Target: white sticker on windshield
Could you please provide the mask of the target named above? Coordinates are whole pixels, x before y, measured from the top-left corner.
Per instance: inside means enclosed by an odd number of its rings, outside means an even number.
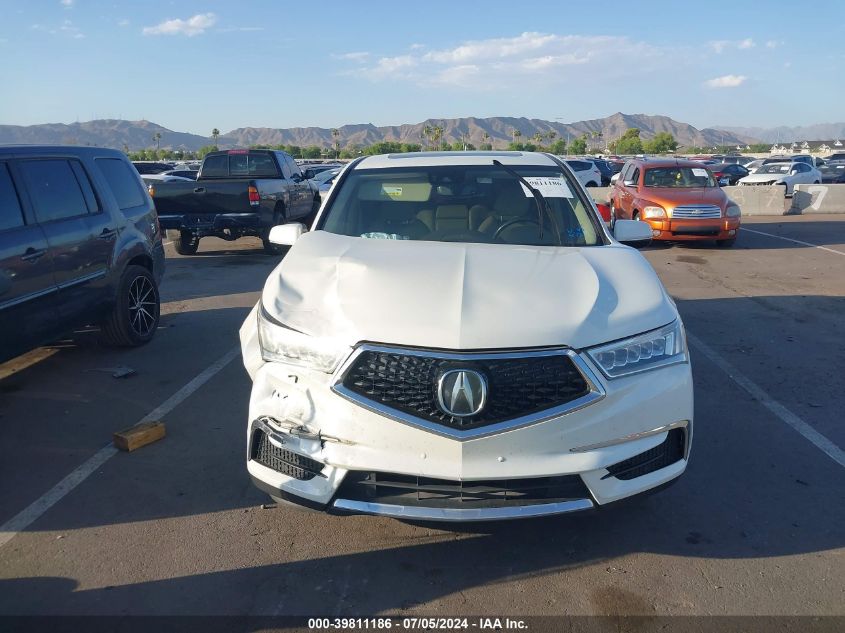
[[[525,179],[531,186],[539,191],[543,197],[548,198],[556,197],[559,198],[574,198],[566,182],[563,177],[525,177]],[[531,191],[521,183],[520,184],[526,197],[533,197]]]
[[[694,176],[699,177],[707,177],[707,170],[702,168],[692,168],[692,172]]]
[[[394,186],[383,185],[382,189],[385,194],[391,197],[402,197],[403,187]]]

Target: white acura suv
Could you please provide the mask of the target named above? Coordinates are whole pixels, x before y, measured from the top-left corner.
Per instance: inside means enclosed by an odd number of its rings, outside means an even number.
[[[350,163],[338,177],[310,232],[298,223],[274,227],[269,237],[274,243],[293,246],[267,280],[261,298],[240,329],[243,359],[253,383],[249,408],[247,468],[255,484],[276,499],[333,512],[374,514],[414,520],[471,521],[541,516],[590,509],[676,481],[686,468],[692,439],[693,386],[684,330],[675,306],[647,261],[626,243],[646,243],[652,235],[647,223],[619,220],[609,234],[592,201],[568,167],[553,155],[515,152],[450,152],[372,156]]]

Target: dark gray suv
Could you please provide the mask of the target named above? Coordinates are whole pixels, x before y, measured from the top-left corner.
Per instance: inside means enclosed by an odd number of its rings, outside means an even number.
[[[164,252],[156,211],[137,171],[123,154],[114,150],[86,147],[0,146],[0,362],[87,324],[100,324],[104,341],[116,346],[136,346],[150,341],[158,326],[160,303],[158,286],[164,271]]]

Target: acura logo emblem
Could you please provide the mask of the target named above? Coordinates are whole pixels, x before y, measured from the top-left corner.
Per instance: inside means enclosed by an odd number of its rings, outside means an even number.
[[[437,386],[438,403],[441,409],[449,415],[456,417],[469,417],[478,413],[485,407],[487,396],[487,382],[483,375],[477,371],[466,369],[445,371],[440,377]]]

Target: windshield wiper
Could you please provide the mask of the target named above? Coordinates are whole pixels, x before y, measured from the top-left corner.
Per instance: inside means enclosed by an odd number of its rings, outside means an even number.
[[[528,181],[512,168],[502,163],[498,160],[494,159],[493,164],[501,168],[514,177],[531,193],[535,201],[538,213],[539,237],[542,240],[544,236],[544,214],[547,215],[556,233],[559,246],[563,246],[559,229],[555,218],[545,198],[540,191],[531,185]]]

